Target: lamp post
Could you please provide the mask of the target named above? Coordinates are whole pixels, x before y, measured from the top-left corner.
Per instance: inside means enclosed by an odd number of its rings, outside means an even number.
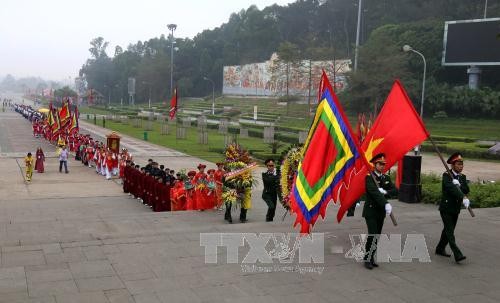
[[[204,80],[209,81],[211,82],[212,86],[212,115],[216,114],[215,113],[215,86],[214,81],[206,77],[203,77]]]
[[[118,88],[118,93],[120,94],[118,94],[120,97],[120,106],[123,107],[123,100],[122,95],[121,86],[120,84],[116,84],[115,87],[116,88]]]
[[[110,105],[110,98],[111,88],[109,86],[105,85],[103,86],[108,89],[108,108]]]
[[[421,93],[420,116],[422,120],[423,118],[423,110],[424,104],[425,90],[426,70],[426,60],[423,54],[418,51],[414,50],[411,46],[407,45],[404,45],[403,47],[403,51],[406,52],[413,52],[417,54],[422,58],[424,66],[423,70],[422,89]]]
[[[148,107],[151,108],[151,83],[144,81],[141,83],[148,85],[149,85],[149,94]]]
[[[359,42],[360,34],[361,13],[362,11],[362,0],[358,0],[358,7],[357,26],[356,37],[355,52],[354,65],[354,69],[355,73],[357,71],[358,63]]]
[[[167,27],[171,32],[171,63],[170,67],[171,79],[170,83],[171,95],[173,94],[173,65],[174,47],[174,31],[176,30],[177,26],[176,24],[168,24]]]

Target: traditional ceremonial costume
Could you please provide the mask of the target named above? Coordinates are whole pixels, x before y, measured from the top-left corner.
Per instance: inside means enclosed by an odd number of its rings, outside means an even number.
[[[36,152],[36,155],[35,168],[39,174],[44,172],[44,165],[45,157],[43,152],[41,148],[39,147]]]
[[[188,178],[184,181],[184,185],[186,198],[186,210],[193,210],[197,209],[195,204],[196,202],[194,198],[195,187],[193,179],[197,172],[193,171],[189,171],[188,174]]]
[[[222,188],[223,184],[222,180],[225,173],[224,169],[223,168],[224,163],[220,162],[215,164],[219,167],[218,168],[214,173],[215,185],[216,186],[215,191],[215,204],[218,209],[222,206]]]

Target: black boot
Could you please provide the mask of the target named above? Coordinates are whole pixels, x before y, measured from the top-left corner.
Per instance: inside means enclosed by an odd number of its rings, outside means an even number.
[[[247,209],[241,208],[240,217],[240,222],[243,223],[247,222],[248,220],[246,218]]]
[[[227,222],[228,220],[228,223],[232,223],[231,209],[231,205],[230,203],[226,203],[226,208],[225,215],[224,217]]]
[[[267,213],[266,214],[266,222],[270,222],[273,221],[272,210],[269,206]]]

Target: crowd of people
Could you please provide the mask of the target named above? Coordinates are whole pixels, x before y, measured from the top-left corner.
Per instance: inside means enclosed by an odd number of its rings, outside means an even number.
[[[220,209],[222,205],[222,182],[225,172],[223,168],[223,163],[217,163],[217,169],[210,169],[205,172],[206,165],[200,164],[197,166],[198,172],[192,170],[186,173],[183,171],[176,173],[172,170],[150,159],[149,158],[147,166],[142,167],[131,160],[126,160],[123,172],[123,191],[128,194],[139,200],[144,204],[149,206],[155,211],[207,210],[212,209]]]

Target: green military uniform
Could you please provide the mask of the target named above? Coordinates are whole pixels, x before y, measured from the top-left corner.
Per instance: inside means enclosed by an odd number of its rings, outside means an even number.
[[[446,172],[443,173],[442,182],[442,196],[439,208],[444,227],[441,234],[440,240],[436,248],[436,254],[449,257],[445,250],[446,246],[449,244],[457,263],[465,258],[460,250],[457,246],[455,240],[454,232],[462,205],[464,197],[468,194],[470,190],[468,186],[466,176],[463,174],[457,174],[456,172],[452,171],[453,178]],[[453,183],[453,179],[457,180],[461,183],[459,187]],[[453,162],[452,157],[457,155],[456,152],[448,161],[451,165]],[[462,159],[460,154],[460,161]]]
[[[378,186],[370,175],[365,176],[366,195],[366,199],[363,210],[362,215],[365,219],[368,231],[368,235],[365,247],[365,256],[364,260],[373,264],[376,251],[376,244],[378,236],[381,234],[386,214],[385,206],[388,202],[386,197],[393,197],[397,195],[397,190],[388,175],[382,174],[378,175],[374,172],[375,179],[377,180]],[[379,187],[387,191],[387,195],[384,195],[379,191]]]
[[[264,189],[263,188],[262,198],[268,206],[268,210],[266,216],[266,221],[268,222],[273,221],[275,214],[276,207],[278,198],[281,198],[280,177],[280,172],[276,170],[276,173],[267,171],[262,173],[262,177]]]

